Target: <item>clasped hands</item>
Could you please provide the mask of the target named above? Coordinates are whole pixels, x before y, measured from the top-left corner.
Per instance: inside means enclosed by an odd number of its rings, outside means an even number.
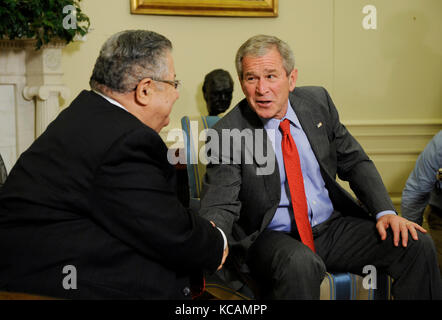
[[[402,246],[407,248],[408,238],[408,231],[414,240],[418,240],[417,230],[426,233],[426,229],[415,223],[397,215],[393,214],[388,214],[379,218],[377,222],[376,227],[381,237],[381,240],[385,240],[388,235],[386,231],[390,226],[393,233],[393,241],[396,248],[399,244],[400,238],[402,239]]]

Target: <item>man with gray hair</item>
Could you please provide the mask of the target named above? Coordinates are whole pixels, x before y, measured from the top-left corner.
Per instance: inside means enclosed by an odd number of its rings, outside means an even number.
[[[90,81],[92,91],[84,91],[50,124],[45,132],[21,155],[0,192],[0,290],[76,299],[189,299],[193,293],[191,279],[194,272],[201,274],[203,270],[213,272],[222,266],[228,251],[223,235],[212,223],[189,212],[181,205],[176,194],[175,169],[167,162],[167,148],[158,133],[168,122],[172,106],[178,97],[171,42],[163,36],[151,31],[136,30],[117,33],[105,42],[95,65]]]
[[[247,148],[239,143],[239,150],[224,150],[222,146],[231,144],[223,140],[222,130],[253,130],[256,141],[258,133],[264,129],[263,149],[271,141],[267,151],[277,163],[269,174],[257,174],[260,162],[255,153],[253,164],[215,161],[208,164],[202,188],[200,215],[212,221],[226,233],[230,247],[230,255],[219,275],[235,289],[242,287],[232,270],[255,279],[259,286],[260,297],[276,299],[319,299],[320,285],[327,270],[362,274],[365,266],[374,265],[378,270],[387,272],[395,280],[391,291],[396,299],[441,299],[441,284],[433,241],[422,227],[397,215],[379,174],[374,165],[359,144],[339,121],[338,113],[327,91],[320,87],[296,87],[298,71],[294,66],[294,55],[286,43],[273,36],[259,35],[249,39],[240,47],[236,56],[236,68],[245,98],[213,127],[219,134],[219,149],[212,148],[211,158],[220,159],[227,154],[240,153],[244,160]],[[359,202],[338,184],[336,177],[348,181]]]

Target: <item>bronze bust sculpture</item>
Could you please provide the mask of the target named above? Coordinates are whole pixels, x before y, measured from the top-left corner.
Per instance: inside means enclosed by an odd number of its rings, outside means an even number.
[[[234,84],[232,78],[228,72],[224,70],[220,69],[215,69],[209,73],[205,76],[204,83],[202,89],[204,98],[206,102],[209,116],[216,116],[224,112],[229,108],[232,98],[233,86]]]

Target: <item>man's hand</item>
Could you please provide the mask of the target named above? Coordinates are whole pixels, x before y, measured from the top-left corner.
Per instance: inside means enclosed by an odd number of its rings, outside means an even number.
[[[388,214],[379,218],[377,222],[376,227],[380,235],[382,240],[385,240],[387,236],[386,231],[390,226],[393,233],[393,237],[394,245],[398,247],[400,238],[402,238],[402,246],[406,248],[408,241],[408,231],[414,240],[418,240],[416,229],[426,234],[427,231],[419,225],[404,218],[394,214]]]

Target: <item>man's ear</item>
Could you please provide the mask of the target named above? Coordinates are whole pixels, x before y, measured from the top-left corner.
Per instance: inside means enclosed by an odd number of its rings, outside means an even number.
[[[149,102],[153,93],[153,82],[151,78],[144,78],[139,82],[135,91],[135,99],[138,104],[143,105],[148,105]]]

